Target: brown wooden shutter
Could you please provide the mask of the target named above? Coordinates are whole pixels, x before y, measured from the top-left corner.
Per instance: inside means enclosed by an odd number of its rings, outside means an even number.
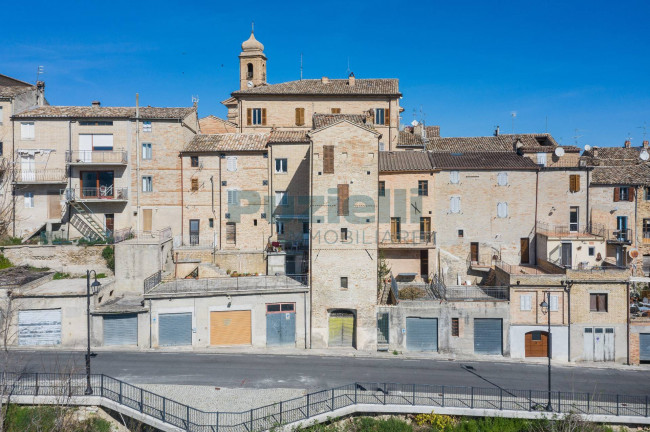
[[[590,310],[592,311],[596,311],[597,309],[597,294],[590,294]]]
[[[614,190],[614,202],[619,202],[620,200],[620,189],[619,187],[615,187]]]
[[[295,123],[296,125],[300,125],[300,108],[295,108]]]
[[[570,175],[570,192],[575,192],[575,184],[576,176],[574,175]]]
[[[390,108],[388,108],[385,110],[385,114],[384,123],[386,125],[390,125]]]
[[[338,209],[337,214],[340,216],[347,216],[349,213],[349,184],[340,184],[337,186],[338,192]]]
[[[340,114],[341,112],[341,108],[331,108],[331,113],[334,114]]]
[[[575,192],[579,192],[581,188],[580,183],[580,175],[575,175]]]
[[[634,187],[629,187],[628,190],[629,190],[628,197],[628,201],[633,202],[635,198],[635,194],[636,190]]]
[[[191,181],[191,190],[194,191],[198,191],[199,187],[198,183],[198,179],[194,178],[192,178]]]
[[[262,125],[266,125],[267,123],[266,107],[261,109],[262,117]]]
[[[247,108],[247,125],[252,125],[252,108]]]
[[[334,145],[323,145],[323,173],[328,174],[334,174]]]

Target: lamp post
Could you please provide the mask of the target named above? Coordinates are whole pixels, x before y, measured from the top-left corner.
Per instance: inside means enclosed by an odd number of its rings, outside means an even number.
[[[546,408],[546,411],[552,411],[553,409],[551,399],[551,359],[552,353],[551,346],[552,348],[551,328],[550,291],[546,291],[545,294],[544,299],[540,305],[543,314],[547,315],[548,319],[547,347],[548,367],[548,400]]]
[[[91,356],[90,345],[90,305],[91,285],[93,289],[93,294],[95,294],[101,284],[97,279],[97,274],[95,270],[87,270],[87,352],[85,357],[86,369],[86,376],[87,386],[85,391],[85,395],[90,395],[94,393],[91,386],[90,367],[90,360]],[[90,283],[91,271],[94,275],[94,282]]]

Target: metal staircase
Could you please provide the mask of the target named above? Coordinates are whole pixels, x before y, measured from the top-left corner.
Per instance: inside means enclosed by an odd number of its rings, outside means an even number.
[[[70,204],[75,211],[70,220],[71,224],[84,236],[92,240],[107,240],[107,234],[102,225],[94,216],[92,211],[84,204],[78,201],[70,201]]]

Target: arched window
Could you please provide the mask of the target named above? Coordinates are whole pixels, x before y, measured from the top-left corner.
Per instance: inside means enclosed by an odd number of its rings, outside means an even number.
[[[252,79],[253,77],[253,65],[252,63],[248,63],[247,66],[247,79]]]

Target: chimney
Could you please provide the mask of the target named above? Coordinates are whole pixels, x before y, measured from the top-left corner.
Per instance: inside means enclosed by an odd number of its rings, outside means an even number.
[[[322,80],[322,84],[328,84],[329,82],[329,78],[327,77],[322,77],[321,82]]]
[[[370,109],[364,112],[365,116],[365,122],[363,123],[371,125],[374,124],[374,110],[372,109]]]
[[[626,140],[624,144],[625,149],[626,148],[630,148],[631,146],[631,142],[630,140]]]
[[[595,158],[599,157],[598,156],[598,149],[599,151],[598,147],[593,147],[592,151],[594,159]]]
[[[644,140],[642,143],[643,148],[648,149],[649,147],[649,142],[648,140]]]
[[[499,136],[500,132],[500,128],[497,124],[494,134],[494,136]]]
[[[100,107],[101,105],[100,101],[96,100],[94,102],[93,100],[91,104],[92,106],[93,107]]]
[[[421,123],[419,123],[413,127],[413,134],[418,136],[425,137],[425,132],[424,125]]]
[[[36,86],[36,99],[37,97],[36,104],[38,106],[43,106],[45,101],[44,92],[45,85],[44,81],[37,81]]]
[[[355,84],[355,76],[353,72],[351,72],[348,77],[349,83],[348,81],[349,86],[354,86]]]

